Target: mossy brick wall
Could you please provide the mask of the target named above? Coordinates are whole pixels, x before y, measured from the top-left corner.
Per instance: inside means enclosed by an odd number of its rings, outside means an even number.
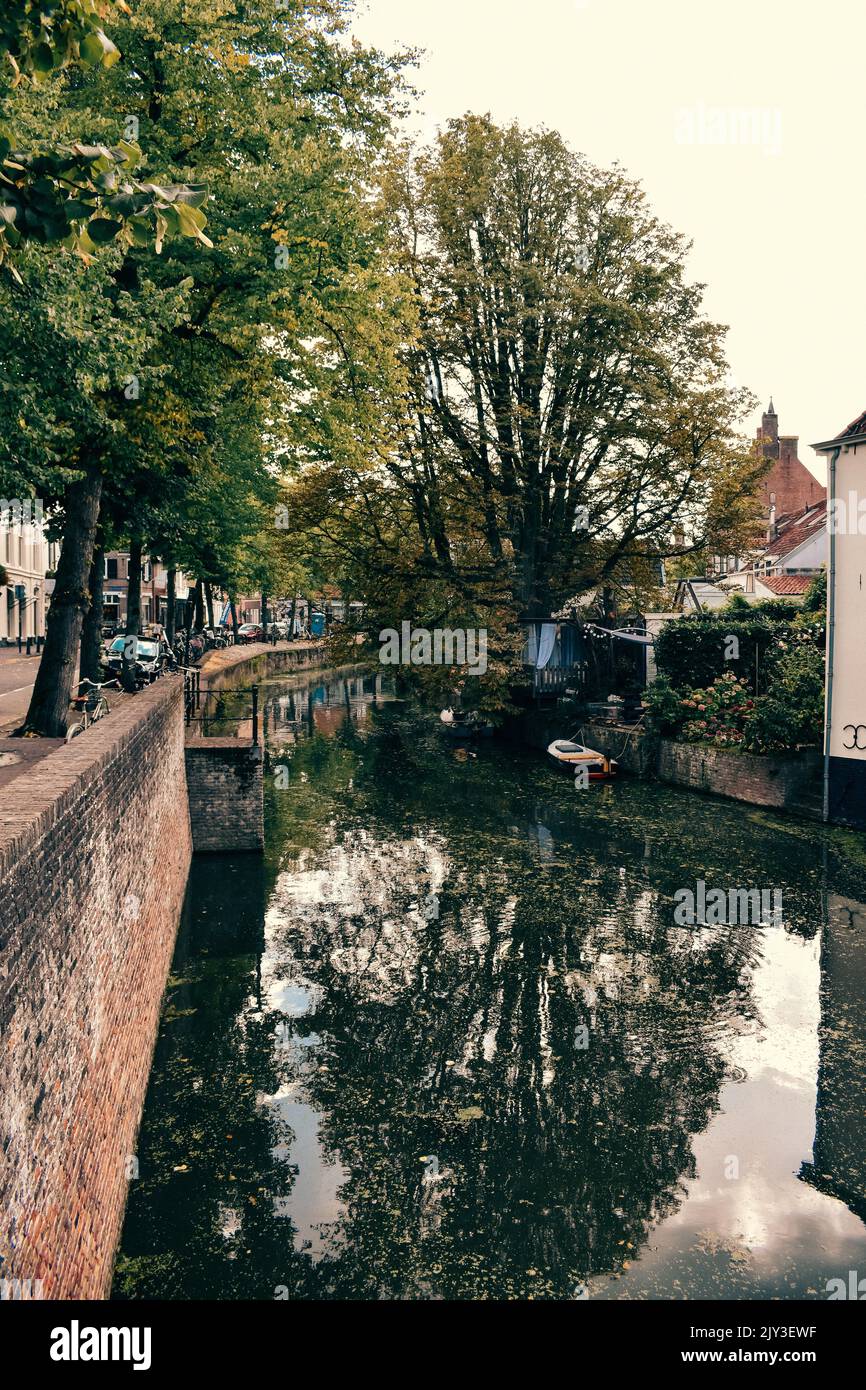
[[[209,738],[198,740],[188,739],[186,750],[186,772],[194,852],[261,851],[264,845],[262,748],[243,738]]]
[[[185,787],[182,682],[170,677],[117,706],[109,717],[67,746],[63,745],[3,789],[0,819],[0,1171],[0,1274],[6,1280],[40,1280],[44,1298],[99,1298],[108,1294],[158,1023],[191,858],[191,836]]]
[[[642,777],[655,777],[665,782],[761,806],[790,809],[809,814],[813,809],[809,802],[817,795],[820,784],[821,757],[815,749],[790,754],[758,755],[659,738],[641,730],[632,732],[620,726],[585,723],[582,734],[588,744],[615,757],[624,771]]]
[[[788,755],[755,755],[662,739],[659,746],[657,774],[661,780],[762,806],[782,808],[798,808],[801,799],[815,788],[819,776],[820,755],[814,750]]]

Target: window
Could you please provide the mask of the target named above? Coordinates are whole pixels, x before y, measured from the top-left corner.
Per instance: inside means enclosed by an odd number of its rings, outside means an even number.
[[[116,557],[107,557],[105,564],[105,578],[111,580],[117,580],[118,576],[118,561]]]

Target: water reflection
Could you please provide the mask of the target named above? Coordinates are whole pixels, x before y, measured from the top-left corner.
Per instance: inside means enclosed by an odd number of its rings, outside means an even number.
[[[578,793],[535,755],[486,745],[460,758],[373,676],[355,673],[273,685],[267,691],[268,768],[289,767],[288,789],[270,788],[268,862],[195,866],[141,1137],[141,1182],[132,1191],[115,1291],[122,1296],[325,1297],[573,1297],[582,1286],[594,1297],[819,1297],[828,1280],[866,1263],[861,1095],[864,935],[843,925],[864,911],[866,874],[840,852],[832,834],[671,790],[626,782]],[[700,878],[721,887],[784,886],[786,928],[676,927],[673,893]]]

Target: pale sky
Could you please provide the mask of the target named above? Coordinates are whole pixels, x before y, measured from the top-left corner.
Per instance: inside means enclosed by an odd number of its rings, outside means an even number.
[[[643,184],[655,213],[692,241],[691,278],[706,283],[705,309],[710,317],[729,326],[728,355],[734,380],[755,392],[763,409],[773,395],[781,433],[800,435],[800,457],[823,479],[825,469],[808,446],[835,434],[866,407],[866,374],[863,370],[866,317],[866,167],[865,8],[859,0],[729,0],[717,6],[693,0],[361,0],[355,29],[361,39],[391,49],[396,43],[425,49],[415,81],[422,94],[412,128],[426,138],[451,115],[489,111],[495,120],[557,128],[571,146],[602,166],[617,161]],[[746,426],[753,435],[761,409]]]

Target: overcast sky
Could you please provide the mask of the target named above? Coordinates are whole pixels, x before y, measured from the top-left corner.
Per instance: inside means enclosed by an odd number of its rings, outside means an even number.
[[[362,0],[355,26],[360,38],[390,49],[396,43],[425,49],[415,83],[422,91],[414,128],[427,137],[449,117],[470,110],[558,129],[571,146],[604,166],[617,160],[644,185],[655,212],[692,240],[691,277],[706,283],[706,311],[729,328],[728,353],[734,378],[766,403],[773,394],[781,432],[800,435],[800,457],[823,478],[823,468],[808,445],[832,436],[866,407],[866,221],[864,217],[866,93],[862,67],[866,38],[866,9],[859,0],[732,0],[716,5],[685,0]]]

